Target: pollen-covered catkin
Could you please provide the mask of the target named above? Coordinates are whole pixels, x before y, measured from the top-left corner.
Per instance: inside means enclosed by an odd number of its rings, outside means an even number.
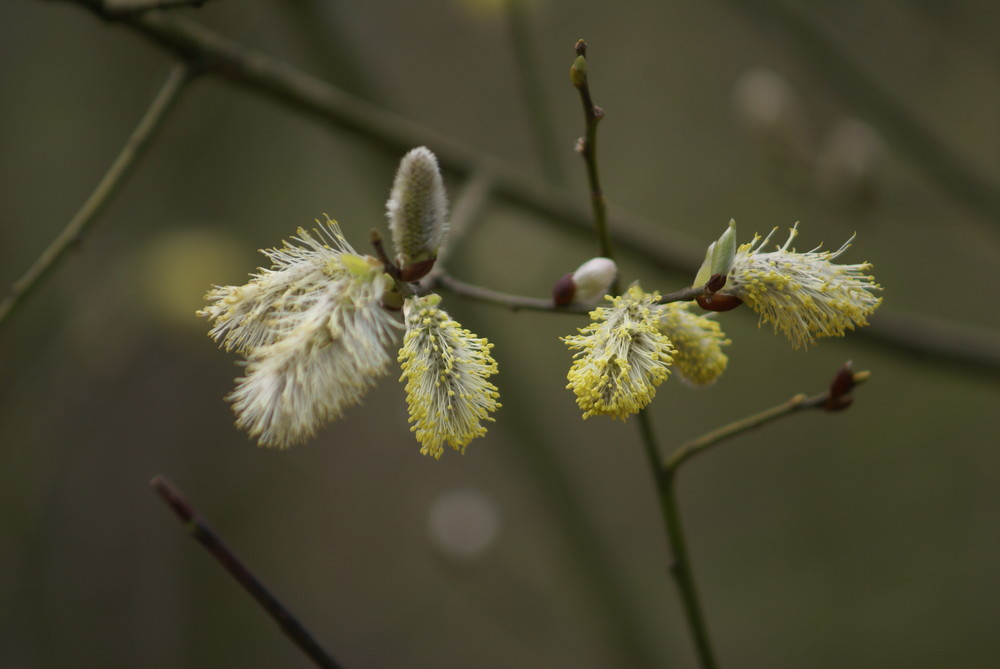
[[[798,233],[797,224],[791,228],[786,244],[769,253],[763,250],[774,231],[762,240],[757,235],[752,242],[739,247],[727,277],[727,283],[720,293],[733,295],[740,298],[778,331],[785,334],[795,348],[805,348],[821,337],[841,336],[858,326],[868,325],[868,318],[883,301],[874,294],[882,289],[867,272],[873,267],[868,263],[841,265],[831,262],[848,249],[852,238],[834,252],[814,250],[800,253],[788,248]]]
[[[405,304],[406,332],[398,358],[402,371],[401,381],[405,381],[412,430],[421,445],[420,452],[438,459],[443,453],[446,444],[463,453],[470,440],[486,434],[485,422],[493,421],[491,414],[501,407],[497,388],[487,379],[497,373],[497,365],[491,354],[492,344],[463,328],[438,306],[441,297],[433,295],[408,299]]]
[[[609,306],[599,307],[590,313],[592,322],[577,334],[561,338],[569,348],[576,351],[567,379],[585,419],[594,415],[606,415],[623,420],[647,406],[654,396],[657,388],[669,376],[674,348],[669,338],[659,331],[659,293],[644,293],[638,284],[633,284],[624,295],[613,298]]]

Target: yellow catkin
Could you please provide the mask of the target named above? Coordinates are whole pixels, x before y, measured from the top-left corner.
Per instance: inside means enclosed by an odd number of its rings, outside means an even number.
[[[868,273],[872,266],[868,263],[842,265],[831,262],[849,248],[851,239],[835,252],[815,250],[801,254],[788,247],[797,234],[797,228],[793,227],[785,244],[772,252],[761,252],[770,237],[761,241],[759,237],[738,249],[722,293],[738,296],[773,327],[787,336],[794,348],[805,348],[821,337],[843,336],[846,331],[868,324],[868,317],[881,305],[882,299],[874,294],[882,289]]]
[[[445,443],[461,453],[474,438],[485,435],[486,429],[483,423],[493,421],[491,414],[501,407],[498,390],[487,378],[497,373],[497,365],[490,352],[494,345],[463,328],[444,311],[437,307],[436,296],[408,299],[405,308],[407,329],[399,356],[409,409],[411,428],[421,446],[420,453],[439,459],[443,453]]]
[[[731,342],[722,331],[719,323],[712,318],[691,312],[692,302],[664,304],[660,311],[659,330],[668,336],[676,349],[674,356],[674,364],[683,378],[692,384],[701,386],[711,384],[726,368],[729,359],[722,350],[723,346],[728,346]]]
[[[658,293],[645,293],[634,283],[625,294],[612,299],[610,306],[597,308],[590,314],[592,322],[577,334],[561,338],[569,348],[576,351],[567,379],[585,419],[594,415],[606,415],[623,420],[647,406],[654,396],[658,386],[668,378],[674,349],[669,338],[658,330]]]

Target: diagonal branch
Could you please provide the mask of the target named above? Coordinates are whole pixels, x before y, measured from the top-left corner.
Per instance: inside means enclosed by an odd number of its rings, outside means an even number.
[[[63,230],[34,262],[24,275],[12,284],[7,295],[0,304],[0,325],[4,322],[18,305],[39,283],[65,254],[71,248],[79,242],[87,228],[96,220],[120,189],[148,148],[191,76],[191,72],[186,63],[180,63],[172,67],[166,80],[137,126],[97,187]]]
[[[591,234],[593,224],[589,209],[579,205],[577,194],[567,189],[545,184],[518,169],[442,133],[352,96],[279,60],[244,46],[184,17],[157,13],[121,17],[104,10],[99,0],[63,0],[86,7],[103,19],[128,26],[197,67],[344,130],[362,135],[394,156],[420,145],[432,147],[443,167],[466,178],[478,172],[489,178],[497,195],[526,209],[583,234]],[[704,249],[691,238],[618,210],[615,216],[616,242],[621,248],[650,257],[666,269],[692,274],[703,258]]]
[[[720,443],[759,427],[803,410],[814,409],[823,409],[829,411],[840,411],[851,404],[851,391],[869,378],[869,372],[854,372],[849,361],[841,368],[826,392],[811,396],[799,393],[783,403],[725,425],[681,445],[662,461],[661,474],[665,476],[674,476],[686,461]]]
[[[233,577],[275,621],[297,646],[319,667],[327,669],[337,669],[341,667],[290,612],[250,571],[247,567],[169,482],[163,476],[155,476],[150,483],[158,496],[177,516],[194,537]]]

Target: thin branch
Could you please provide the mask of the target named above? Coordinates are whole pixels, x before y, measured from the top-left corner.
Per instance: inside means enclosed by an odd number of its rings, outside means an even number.
[[[586,314],[593,308],[576,304],[559,307],[555,306],[551,298],[547,299],[526,297],[504,293],[458,280],[445,272],[441,272],[434,277],[434,284],[455,294],[473,300],[508,308],[513,311],[523,310],[579,314]]]
[[[849,391],[869,378],[867,372],[852,373],[849,362],[839,373],[831,387],[827,392],[811,396],[800,393],[783,403],[760,412],[720,427],[680,446],[662,462],[662,470],[671,475],[675,474],[683,464],[695,456],[723,442],[756,428],[801,411],[811,409],[838,410],[850,405]],[[850,373],[851,379],[847,388],[838,388],[837,381],[845,372]]]
[[[28,269],[25,274],[11,285],[8,294],[0,304],[0,325],[4,322],[21,302],[41,281],[65,255],[67,251],[80,242],[85,231],[100,215],[118,192],[145,152],[192,75],[186,64],[177,64],[172,67],[165,81],[137,126],[94,191],[65,227]]]
[[[579,93],[585,119],[585,136],[579,140],[578,150],[585,161],[593,220],[597,232],[601,255],[613,260],[612,241],[608,225],[607,202],[601,186],[597,158],[597,125],[604,117],[605,111],[593,103],[589,86],[588,64],[586,57],[587,43],[580,39],[575,46],[577,57],[570,71],[571,81]],[[619,293],[617,278],[611,288],[614,295]]]
[[[437,131],[352,96],[281,61],[237,43],[185,17],[155,13],[132,17],[117,17],[104,11],[99,0],[62,0],[86,7],[100,17],[136,30],[166,49],[206,71],[268,97],[279,103],[316,117],[346,132],[360,134],[395,156],[416,146],[431,146],[443,167],[466,178],[478,171],[491,179],[496,195],[579,233],[592,234],[593,222],[589,209],[579,205],[578,195],[566,189],[541,182],[523,171]],[[693,274],[704,258],[704,246],[691,238],[616,208],[614,218],[616,244],[621,248],[651,258],[663,269]]]
[[[834,411],[848,407],[852,400],[851,391],[869,377],[867,372],[854,373],[849,361],[836,374],[827,392],[810,397],[799,394],[782,404],[719,428],[679,447],[665,459],[659,454],[649,419],[643,411],[639,413],[639,423],[648,458],[653,468],[673,560],[671,571],[679,590],[686,616],[702,668],[711,669],[717,666],[708,632],[708,628],[698,595],[678,503],[676,490],[677,474],[684,463],[713,446],[758,427],[805,409],[819,408]]]
[[[370,242],[376,254],[376,257],[382,262],[385,272],[398,284],[403,284],[400,269],[396,262],[389,257],[385,249],[381,235],[377,229],[370,230]]]
[[[672,571],[680,591],[683,609],[702,669],[715,669],[716,665],[707,627],[695,586],[671,480],[662,475],[658,445],[647,407],[638,411],[637,420],[648,461],[659,491],[664,522],[673,559]],[[593,104],[588,81],[586,53],[587,44],[580,39],[576,44],[577,57],[570,70],[571,83],[579,90],[586,121],[586,134],[579,148],[585,162],[596,229],[603,256],[613,259],[612,242],[606,216],[606,203],[600,185],[596,151],[597,125],[605,113]],[[612,295],[621,294],[617,277],[610,288]],[[719,277],[715,275],[712,280],[717,281]]]
[[[156,493],[177,516],[198,542],[213,556],[274,620],[282,630],[316,665],[325,669],[337,669],[341,667],[279,600],[256,578],[238,557],[168,481],[163,476],[155,476],[150,483]]]
[[[706,294],[706,286],[699,287],[691,287],[685,288],[669,293],[662,295],[659,301],[660,304],[691,301]]]
[[[649,415],[644,409],[638,413],[638,420],[647,458],[652,468],[659,496],[660,505],[672,560],[670,570],[678,589],[686,619],[702,669],[714,669],[718,666],[709,635],[707,623],[701,604],[694,577],[692,563],[680,515],[679,505],[677,500],[674,471],[665,469],[660,466],[661,459]]]
[[[431,290],[436,286],[468,299],[507,308],[513,311],[524,310],[574,314],[587,314],[599,305],[587,305],[576,303],[563,306],[556,306],[552,299],[535,298],[505,293],[458,280],[444,271],[433,273],[433,279],[425,289]],[[703,294],[704,287],[699,288],[686,288],[663,296],[658,303],[690,301]]]
[[[105,11],[99,0],[63,0],[87,7],[100,17],[126,25],[179,56],[220,77],[350,132],[357,132],[396,155],[418,145],[432,146],[443,167],[464,176],[477,172],[490,176],[498,196],[580,233],[593,231],[591,215],[568,190],[542,183],[505,164],[445,135],[352,97],[280,61],[232,41],[184,17],[154,13],[133,17],[117,17]],[[871,326],[859,330],[858,335],[893,351],[903,349],[918,353],[922,361],[932,360],[949,364],[959,364],[993,376],[1000,376],[1000,339],[989,331],[978,337],[979,347],[965,347],[962,340],[949,339],[947,330],[930,339],[911,329],[891,327],[888,322],[894,313],[882,309]],[[617,247],[649,260],[664,270],[693,275],[704,257],[704,246],[685,236],[616,208],[612,233]]]

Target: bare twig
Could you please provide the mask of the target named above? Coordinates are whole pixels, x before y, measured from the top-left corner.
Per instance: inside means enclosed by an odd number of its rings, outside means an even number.
[[[111,166],[94,191],[61,232],[34,262],[23,276],[12,284],[7,295],[0,304],[0,325],[6,320],[21,301],[32,291],[68,250],[80,241],[85,231],[99,216],[117,193],[149,146],[151,141],[162,125],[191,75],[190,69],[185,62],[172,67],[165,82]]]
[[[554,304],[552,299],[534,298],[504,293],[458,280],[444,272],[435,275],[435,284],[457,295],[477,301],[496,305],[508,308],[514,311],[523,310],[584,314],[589,312],[592,308],[576,304],[558,307]]]
[[[155,476],[150,483],[156,493],[178,517],[195,538],[212,555],[276,622],[282,630],[316,665],[325,669],[337,669],[341,667],[279,600],[256,578],[238,557],[168,481],[163,476]]]
[[[668,536],[672,559],[672,571],[681,596],[683,610],[702,669],[716,669],[716,664],[706,622],[695,586],[673,489],[661,474],[658,444],[647,407],[642,407],[636,416],[642,442],[659,493],[665,529]],[[593,103],[588,78],[587,43],[580,39],[575,46],[577,56],[570,69],[570,80],[579,93],[585,117],[585,136],[579,140],[578,150],[584,159],[596,232],[603,257],[613,258],[613,245],[607,219],[606,202],[600,183],[596,148],[597,126],[605,113]],[[620,286],[617,276],[610,287],[611,295],[620,295]]]
[[[659,470],[659,449],[648,407],[638,410],[636,418],[645,452],[660,494],[661,509],[672,556],[672,571],[680,593],[684,613],[700,665],[704,669],[713,669],[717,666],[707,624],[697,592],[679,516],[679,512],[672,486],[667,485]],[[600,182],[597,158],[597,126],[604,116],[604,111],[593,103],[589,84],[586,41],[580,39],[575,46],[577,57],[570,70],[570,80],[579,93],[585,117],[585,136],[581,138],[578,149],[585,163],[595,226],[603,257],[613,258],[612,238],[607,219],[606,201]],[[610,288],[612,295],[620,295],[620,285],[616,276]]]
[[[713,446],[748,431],[802,410],[820,408],[835,411],[850,405],[852,388],[869,378],[867,372],[854,373],[849,362],[839,370],[827,392],[810,397],[800,394],[777,406],[721,427],[679,447],[665,459],[660,456],[648,421],[640,422],[648,457],[655,467],[655,479],[674,562],[670,568],[677,584],[703,669],[711,669],[717,666],[696,587],[691,560],[681,518],[676,489],[677,475],[684,463]]]
[[[605,113],[603,109],[594,104],[591,95],[586,55],[587,45],[584,40],[579,40],[575,46],[577,57],[570,70],[571,81],[579,93],[585,120],[585,135],[579,141],[578,150],[585,162],[592,214],[600,246],[600,255],[613,259],[612,242],[607,213],[607,201],[601,186],[597,157],[597,126],[604,117]],[[613,282],[612,293],[618,294],[619,288],[617,279]]]
[[[811,396],[800,393],[783,403],[718,428],[678,447],[674,452],[663,461],[662,470],[672,475],[686,462],[693,457],[720,443],[751,430],[798,412],[809,409],[839,410],[849,405],[849,391],[867,380],[869,376],[867,372],[854,373],[850,369],[850,362],[838,374],[827,392]],[[844,375],[845,371],[851,376],[847,385],[838,387],[838,383]]]
[[[696,586],[691,558],[688,549],[677,498],[674,472],[660,467],[661,460],[651,421],[644,409],[638,416],[638,422],[648,461],[652,467],[672,559],[670,570],[680,595],[682,605],[701,668],[714,669],[718,666],[708,630],[707,622]]]

